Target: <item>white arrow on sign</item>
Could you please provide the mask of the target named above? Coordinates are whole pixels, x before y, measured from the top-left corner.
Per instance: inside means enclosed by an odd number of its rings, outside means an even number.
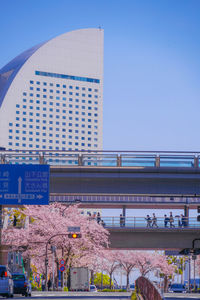
[[[20,176],[18,179],[18,203],[21,203],[21,187],[22,179]]]
[[[40,199],[44,197],[42,195],[38,195],[37,194],[36,198]]]

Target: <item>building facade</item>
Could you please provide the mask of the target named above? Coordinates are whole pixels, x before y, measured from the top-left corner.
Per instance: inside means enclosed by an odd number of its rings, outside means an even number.
[[[26,51],[15,58],[0,70],[0,145],[6,149],[19,150],[101,150],[103,146],[103,139],[102,135],[103,131],[103,30],[91,28],[78,30],[66,33],[44,43],[38,45]]]

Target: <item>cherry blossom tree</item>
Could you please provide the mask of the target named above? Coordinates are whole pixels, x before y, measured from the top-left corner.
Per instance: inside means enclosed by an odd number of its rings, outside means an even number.
[[[119,268],[120,252],[121,251],[116,251],[106,250],[102,252],[101,270],[105,271],[109,275],[110,279],[110,283],[109,284],[111,290],[112,284],[112,278],[113,272]]]
[[[137,263],[137,256],[138,256],[137,252],[128,250],[130,251],[120,251],[120,255],[118,257],[118,262],[120,266],[124,271],[126,274],[126,282],[127,290],[129,287],[129,276],[131,272],[135,267],[136,269]]]
[[[156,259],[154,261],[155,270],[156,268],[164,278],[164,292],[167,292],[168,288],[168,286],[169,278],[174,274],[176,267],[170,263],[167,256],[163,255],[157,255]]]
[[[46,206],[25,206],[25,210],[23,210],[23,214],[31,219],[28,229],[21,228],[21,229],[15,227],[4,229],[2,233],[2,243],[10,246],[14,251],[19,250],[23,252],[23,258],[31,258],[32,262],[37,266],[38,271],[44,272],[44,261],[45,257],[49,258],[51,254],[51,246],[54,245],[57,249],[57,261],[62,257],[66,260],[66,265],[69,266],[79,262],[83,264],[84,256],[88,259],[94,255],[100,255],[102,250],[108,247],[108,238],[109,234],[107,230],[100,225],[94,220],[92,220],[85,216],[81,215],[77,205],[67,207],[58,203],[57,203]],[[82,237],[78,239],[70,239],[68,236],[68,227],[73,227],[81,226],[80,227]],[[48,269],[51,269],[50,264]]]
[[[137,252],[136,259],[136,267],[140,272],[142,276],[146,276],[149,272],[154,270],[155,268],[155,262],[157,257],[154,253],[150,253],[146,251],[139,251],[141,252]]]

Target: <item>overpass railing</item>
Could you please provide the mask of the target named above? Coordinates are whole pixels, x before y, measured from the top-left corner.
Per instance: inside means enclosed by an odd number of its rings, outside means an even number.
[[[200,222],[196,220],[198,219],[192,217],[188,218],[186,217],[182,218],[179,216],[175,216],[170,222],[170,220],[163,217],[157,217],[155,221],[151,220],[150,220],[146,217],[102,217],[101,220],[96,220],[106,228],[128,228],[139,229],[146,228],[154,230],[155,229],[165,229],[170,230],[179,229],[183,230],[188,229],[200,229]]]
[[[47,164],[59,166],[69,166],[114,167],[159,167],[192,168],[200,168],[200,152],[179,152],[171,151],[167,152],[163,151],[101,151],[65,151],[60,150],[42,151],[31,150],[16,151],[2,150],[0,153],[0,162],[10,164]]]

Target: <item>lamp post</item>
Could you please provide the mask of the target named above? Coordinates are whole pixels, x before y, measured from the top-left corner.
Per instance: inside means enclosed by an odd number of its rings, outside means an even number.
[[[68,236],[70,238],[75,238],[73,239],[80,238],[81,238],[82,235],[81,234],[77,234],[63,233],[59,233],[61,234],[56,234],[50,237],[46,243],[45,259],[45,290],[47,290],[47,285],[48,269],[48,258],[47,254],[48,250],[48,245],[53,238],[57,236]],[[74,228],[76,228],[75,226]]]
[[[57,236],[68,236],[68,232],[67,234],[56,234],[50,237],[46,243],[45,259],[45,289],[47,292],[47,285],[48,269],[48,258],[47,253],[48,249],[48,245],[53,238]]]

